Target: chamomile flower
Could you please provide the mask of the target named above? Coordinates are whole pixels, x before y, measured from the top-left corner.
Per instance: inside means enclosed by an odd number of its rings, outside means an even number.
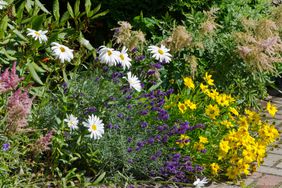
[[[154,55],[152,57],[162,62],[164,61],[165,63],[169,63],[171,60],[172,55],[169,52],[168,54],[169,50],[170,49],[168,49],[163,45],[161,45],[161,47],[151,45],[150,47],[149,45],[148,51]]]
[[[0,10],[4,9],[8,4],[6,1],[0,0]]]
[[[65,61],[70,62],[73,58],[73,50],[69,48],[68,47],[55,42],[53,42],[51,43],[52,47],[51,48],[53,52],[53,54],[56,58],[60,59],[61,63],[64,63]]]
[[[139,79],[134,75],[130,74],[132,73],[130,72],[127,73],[127,78],[125,78],[129,83],[130,84],[130,88],[133,88],[139,92],[141,91],[141,83]]]
[[[198,177],[197,180],[192,184],[197,188],[205,187],[203,186],[208,183],[208,180],[205,176],[201,181]]]
[[[108,64],[110,66],[116,65],[117,61],[118,63],[119,57],[119,53],[112,48],[109,48],[105,46],[100,46],[102,47],[99,47],[98,51],[99,55],[99,59],[101,62],[102,63]]]
[[[45,42],[47,41],[47,38],[46,33],[49,31],[44,31],[40,30],[38,31],[28,28],[28,30],[27,28],[28,32],[27,36],[31,36],[35,39],[33,40],[39,40],[40,43],[42,43],[42,41]]]
[[[89,116],[87,122],[83,122],[83,125],[87,127],[88,127],[88,131],[90,132],[90,137],[94,139],[94,140],[99,139],[101,138],[104,133],[104,125],[100,119],[99,117],[95,116],[92,114],[93,115]]]
[[[67,115],[67,118],[63,120],[66,122],[67,122],[68,127],[72,130],[78,129],[78,125],[77,127],[79,121],[78,120],[76,116],[75,118],[75,116],[71,114],[72,115]]]
[[[121,63],[121,64],[123,68],[124,69],[128,68],[128,70],[131,66],[130,60],[131,62],[131,60],[128,56],[126,47],[123,47],[121,52],[118,52],[118,62]]]

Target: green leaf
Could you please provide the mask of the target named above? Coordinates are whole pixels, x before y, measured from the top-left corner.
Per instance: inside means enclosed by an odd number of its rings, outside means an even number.
[[[14,28],[13,33],[14,33],[20,38],[25,41],[28,41],[26,37],[23,36],[20,32],[21,31],[19,31],[15,29]]]
[[[74,7],[74,13],[75,17],[78,17],[80,13],[79,9],[80,5],[80,0],[76,0]]]
[[[69,20],[70,16],[69,12],[67,10],[62,16],[60,21],[60,25],[63,26],[64,26],[67,21]]]
[[[0,38],[4,38],[6,30],[7,30],[8,24],[9,19],[7,15],[1,20],[0,31]]]
[[[23,17],[23,12],[25,7],[26,1],[24,1],[17,9],[17,14],[16,12],[17,19],[17,23],[20,23]]]
[[[94,184],[99,184],[104,178],[106,174],[106,172],[103,172],[103,173],[99,175],[99,176],[94,182]]]
[[[41,28],[42,24],[44,21],[46,17],[45,14],[41,14],[43,15],[33,17],[32,22],[32,28],[36,30],[39,30]]]
[[[69,1],[67,4],[67,8],[68,12],[73,19],[74,17],[74,15],[73,10],[70,4],[69,5]]]
[[[33,61],[32,64],[35,70],[39,72],[43,72],[41,73],[47,72],[35,63]]]
[[[30,0],[26,0],[25,3],[26,1],[25,6],[25,7],[28,13],[30,13],[31,9],[32,11],[32,7],[34,3],[34,2]]]
[[[92,11],[94,15],[95,14],[100,10],[101,6],[101,4],[97,5]]]
[[[59,6],[59,1],[58,0],[54,0],[53,7],[53,13],[56,21],[59,21],[60,17],[60,14],[59,9],[60,11]]]
[[[91,7],[91,1],[89,0],[85,0],[85,9],[87,17],[89,17],[89,15]]]
[[[43,85],[43,83],[35,70],[35,69],[32,63],[28,63],[27,66],[30,72],[33,79],[38,83],[42,85]]]
[[[63,68],[63,77],[65,82],[68,83],[68,80],[67,75],[65,71],[65,68]]]
[[[159,81],[158,83],[149,88],[149,91],[152,91],[158,88],[162,83],[162,81]]]
[[[91,19],[95,19],[102,16],[106,15],[109,11],[110,10],[105,10],[107,11],[104,11],[95,15],[91,17]]]
[[[50,14],[50,13],[39,0],[35,0],[36,5],[44,12],[48,14]]]

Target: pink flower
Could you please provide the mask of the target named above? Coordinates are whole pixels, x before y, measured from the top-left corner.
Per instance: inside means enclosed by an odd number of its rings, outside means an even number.
[[[8,98],[8,106],[7,104],[8,109],[7,116],[8,130],[12,132],[14,132],[23,128],[26,126],[27,126],[27,119],[31,109],[32,103],[33,98],[28,97],[28,93],[26,89],[23,93],[21,89],[19,89],[13,93],[13,95]]]
[[[50,131],[44,136],[42,136],[36,141],[35,146],[34,148],[36,153],[39,153],[37,152],[42,153],[44,151],[50,150],[49,146],[51,143],[54,132],[52,129],[51,131]]]
[[[17,87],[20,81],[21,81],[25,78],[19,78],[19,77],[16,73],[16,62],[14,62],[13,66],[10,72],[8,67],[0,77],[0,94],[3,93],[5,93],[11,90],[15,90]]]

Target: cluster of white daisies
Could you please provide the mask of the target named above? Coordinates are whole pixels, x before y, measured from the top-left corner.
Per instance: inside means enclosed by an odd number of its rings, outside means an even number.
[[[92,116],[89,116],[87,121],[83,122],[83,125],[88,128],[88,130],[90,133],[90,138],[91,138],[95,139],[93,140],[100,139],[104,133],[104,125],[101,119],[95,115],[90,115]],[[79,122],[77,118],[74,115],[70,114],[72,115],[67,115],[67,118],[63,120],[66,122],[67,122],[68,127],[73,131],[79,128],[78,127]]]
[[[124,70],[131,67],[131,58],[128,56],[126,47],[123,47],[121,51],[114,50],[113,48],[109,48],[105,46],[101,46],[98,50],[100,63],[104,63],[110,66],[115,66],[120,63]],[[73,50],[64,45],[60,44],[56,42],[51,43],[52,47],[51,48],[54,56],[62,62],[63,64],[65,61],[70,62],[73,58]],[[161,47],[150,45],[148,50],[152,55],[152,57],[161,62],[170,63],[172,55],[169,53],[169,49],[162,45]],[[46,35],[47,31],[38,30],[38,31],[28,28],[28,36],[32,36],[34,39],[39,41],[39,43],[45,42],[48,40]],[[139,79],[134,75],[128,71],[126,80],[129,82],[130,88],[134,88],[136,91],[140,92],[142,87],[141,88],[141,83]],[[84,40],[88,43],[90,41]]]

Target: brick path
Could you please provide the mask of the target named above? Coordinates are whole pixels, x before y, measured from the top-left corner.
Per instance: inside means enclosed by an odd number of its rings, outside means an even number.
[[[267,152],[268,154],[264,161],[264,162],[258,170],[258,171],[249,176],[245,179],[243,184],[241,184],[241,186],[236,185],[220,184],[213,183],[207,188],[236,188],[240,187],[255,188],[282,188],[282,135],[281,133],[280,135],[280,139],[277,143],[276,147],[273,149],[271,149]],[[277,114],[274,121],[276,122],[276,127],[279,129],[280,133],[282,132],[282,98],[277,97],[273,97],[269,100],[277,106],[278,110]],[[270,119],[269,115],[266,117]],[[263,102],[264,105],[267,102]]]

